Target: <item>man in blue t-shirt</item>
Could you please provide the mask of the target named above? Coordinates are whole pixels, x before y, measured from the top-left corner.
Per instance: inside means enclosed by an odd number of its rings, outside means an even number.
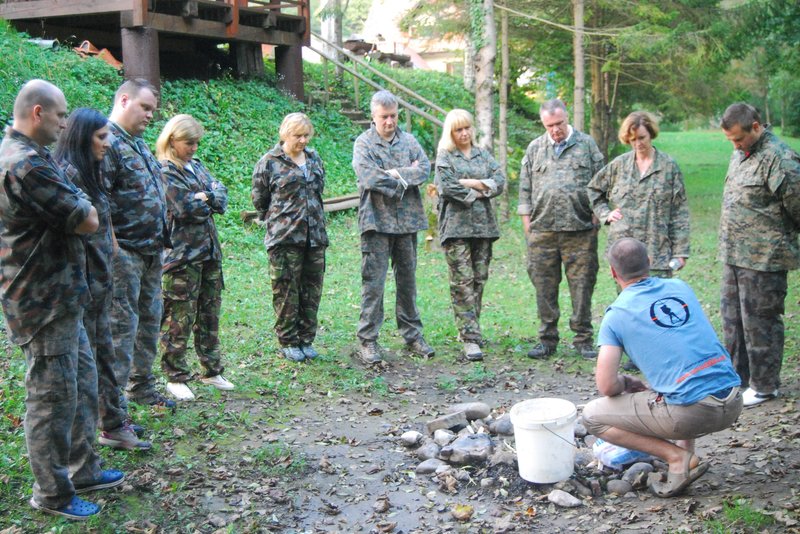
[[[600,328],[596,381],[599,392],[605,396],[589,403],[583,411],[584,424],[590,433],[616,445],[645,452],[662,459],[670,465],[666,480],[652,480],[649,487],[656,496],[669,497],[681,493],[709,468],[694,453],[694,438],[732,426],[742,410],[742,400],[739,391],[740,380],[732,365],[729,354],[721,344],[691,288],[681,280],[650,278],[646,245],[637,240],[626,238],[614,242],[608,253],[612,276],[622,289],[620,295],[607,310]],[[644,374],[649,385],[634,377],[617,373],[623,350]]]

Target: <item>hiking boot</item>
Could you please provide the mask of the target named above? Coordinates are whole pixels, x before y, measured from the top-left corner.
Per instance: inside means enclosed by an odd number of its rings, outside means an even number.
[[[48,514],[61,516],[71,520],[86,520],[90,517],[100,512],[100,506],[84,500],[74,495],[69,503],[57,509],[48,508],[36,502],[33,497],[29,500],[29,504],[34,508]]]
[[[191,390],[185,383],[181,382],[168,382],[166,387],[166,391],[178,400],[182,401],[195,400],[195,395]]]
[[[305,358],[310,360],[318,357],[319,353],[315,350],[311,344],[301,344],[300,347],[301,352],[304,354]]]
[[[98,444],[117,449],[128,450],[148,450],[152,447],[151,442],[140,440],[137,436],[133,429],[130,425],[126,424],[116,429],[101,432],[98,438]]]
[[[483,354],[480,347],[478,343],[472,342],[465,342],[463,345],[463,349],[466,359],[470,361],[483,361]]]
[[[534,359],[545,359],[556,352],[556,348],[555,345],[550,345],[542,343],[539,343],[532,349],[527,353],[527,357]]]
[[[280,350],[282,356],[288,360],[296,362],[301,362],[305,360],[305,356],[298,346],[289,346],[287,347],[282,347]]]
[[[435,356],[435,352],[433,348],[426,342],[422,336],[421,336],[412,342],[406,344],[406,349],[413,354],[417,355],[424,358],[431,358]]]
[[[225,391],[229,391],[235,388],[234,384],[227,380],[220,374],[209,377],[200,378],[200,382],[207,385],[210,385],[220,390]]]
[[[378,364],[383,360],[381,347],[379,345],[376,341],[361,342],[357,355],[362,362],[368,365]]]
[[[92,491],[111,488],[118,486],[123,483],[125,479],[125,475],[123,472],[116,470],[102,470],[100,478],[85,485],[75,485],[74,487],[76,495]]]
[[[585,359],[593,359],[597,358],[598,354],[597,350],[590,344],[575,344],[574,347],[577,352]]]
[[[764,402],[777,398],[779,393],[777,389],[768,393],[761,393],[751,388],[747,388],[742,394],[743,406],[748,407],[755,406]]]

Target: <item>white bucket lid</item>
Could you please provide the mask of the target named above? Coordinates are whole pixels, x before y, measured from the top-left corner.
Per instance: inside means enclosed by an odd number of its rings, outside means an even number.
[[[577,408],[573,403],[564,399],[554,398],[539,398],[522,401],[512,406],[510,413],[511,422],[516,427],[527,429],[539,429],[548,426],[560,427],[572,423],[577,417]]]

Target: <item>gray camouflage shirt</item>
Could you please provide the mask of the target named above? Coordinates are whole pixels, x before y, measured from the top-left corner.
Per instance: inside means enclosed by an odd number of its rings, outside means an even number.
[[[588,185],[588,194],[596,217],[604,224],[610,212],[616,208],[620,208],[623,218],[608,225],[608,245],[623,237],[635,238],[647,245],[652,269],[668,270],[671,257],[688,257],[690,250],[690,227],[689,212],[683,177],[677,163],[668,155],[656,149],[654,159],[649,169],[642,176],[636,164],[634,151],[628,152],[616,158],[597,173]]]
[[[361,233],[369,231],[392,234],[405,234],[427,229],[427,219],[424,211],[419,187],[429,179],[430,171],[430,163],[423,150],[413,135],[397,130],[395,136],[389,141],[383,139],[377,132],[374,123],[370,129],[362,133],[357,139],[354,145],[352,164],[357,177],[360,196],[359,215],[359,228]],[[395,168],[408,186],[385,172]]]
[[[505,187],[505,178],[500,167],[488,150],[473,146],[469,158],[458,149],[438,151],[435,167],[435,182],[439,195],[439,228],[440,241],[444,244],[448,239],[459,238],[486,238],[495,240],[501,235],[490,199],[500,194]],[[459,184],[459,179],[475,179],[481,181],[489,187],[489,191],[483,193]]]
[[[534,231],[585,231],[593,228],[592,212],[586,188],[593,175],[603,166],[603,157],[593,138],[574,129],[572,134],[567,140],[566,145],[560,155],[556,156],[551,140],[546,133],[531,142],[522,161],[519,188],[518,214],[531,216],[530,229]]]
[[[798,229],[800,225],[800,156],[770,131],[766,130],[747,154],[737,150],[733,152],[725,181],[721,213],[718,258],[726,264],[762,271],[773,272],[800,268],[800,249],[798,245]]]

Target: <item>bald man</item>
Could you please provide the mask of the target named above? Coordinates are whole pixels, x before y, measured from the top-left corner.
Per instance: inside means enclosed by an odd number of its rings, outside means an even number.
[[[57,87],[43,80],[32,80],[24,85],[15,100],[13,125],[7,129],[0,150],[0,298],[10,340],[21,347],[26,359],[26,412],[24,424],[29,460],[35,481],[30,505],[40,510],[72,519],[84,519],[99,512],[100,507],[76,497],[76,493],[116,486],[124,481],[124,473],[102,469],[92,446],[96,430],[84,420],[85,408],[97,410],[97,381],[95,364],[82,323],[83,306],[89,297],[85,269],[85,252],[81,236],[98,230],[98,215],[87,197],[65,177],[46,147],[57,140],[66,125],[67,105],[64,95]]]

